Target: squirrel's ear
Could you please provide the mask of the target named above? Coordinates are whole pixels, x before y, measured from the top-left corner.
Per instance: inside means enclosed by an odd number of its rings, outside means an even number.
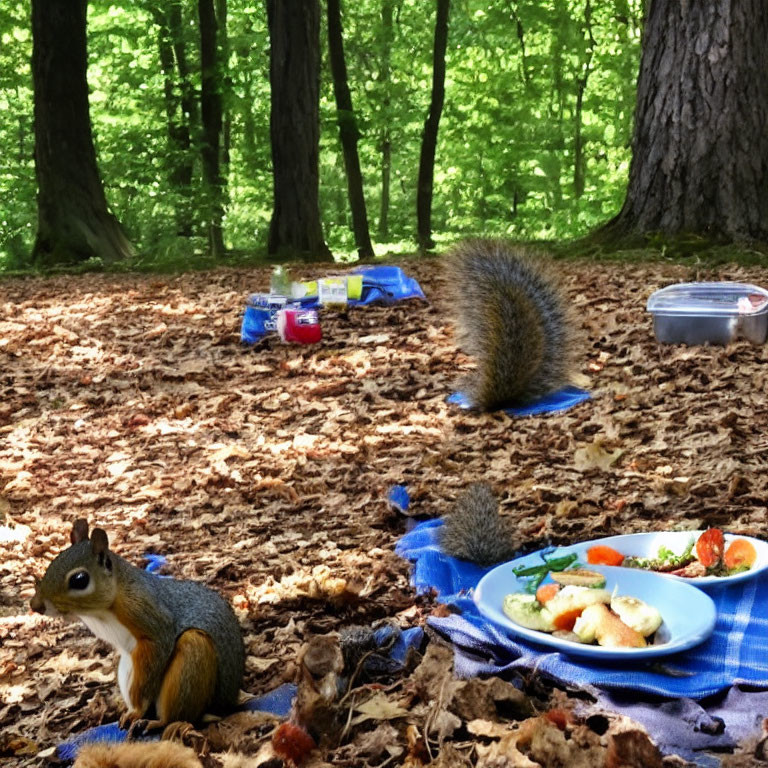
[[[108,551],[108,540],[106,532],[102,529],[96,527],[91,534],[91,547],[94,554],[106,554]]]
[[[87,520],[83,518],[79,518],[74,522],[70,537],[71,543],[75,544],[88,539],[88,524]]]

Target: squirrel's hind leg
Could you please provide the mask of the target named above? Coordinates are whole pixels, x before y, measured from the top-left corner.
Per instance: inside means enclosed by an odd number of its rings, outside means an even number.
[[[209,635],[199,630],[191,629],[182,633],[176,642],[173,653],[166,669],[159,694],[156,701],[157,725],[166,725],[177,721],[198,722],[213,699],[217,676],[217,656],[214,644]]]

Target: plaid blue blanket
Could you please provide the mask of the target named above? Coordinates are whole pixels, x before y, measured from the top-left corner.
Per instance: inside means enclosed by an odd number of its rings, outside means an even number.
[[[471,590],[488,570],[447,556],[440,550],[437,532],[443,521],[432,520],[418,525],[401,539],[396,548],[398,554],[414,563],[412,582],[420,593],[435,589],[442,602],[455,606],[459,611],[450,617],[429,619],[430,626],[449,638],[457,649],[456,672],[461,676],[496,674],[513,669],[535,669],[565,684],[593,686],[616,691],[633,691],[667,697],[686,697],[698,699],[718,693],[737,683],[768,688],[768,575],[727,587],[721,586],[709,591],[717,607],[718,617],[714,633],[705,643],[688,651],[650,663],[608,663],[573,657],[515,639],[487,621],[479,614],[471,598]]]

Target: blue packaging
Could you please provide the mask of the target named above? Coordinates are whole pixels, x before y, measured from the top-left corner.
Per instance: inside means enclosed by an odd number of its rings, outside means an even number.
[[[263,293],[255,293],[248,296],[241,329],[241,341],[248,343],[255,343],[268,333],[277,332],[277,312],[284,308],[296,305],[288,297],[279,295]]]

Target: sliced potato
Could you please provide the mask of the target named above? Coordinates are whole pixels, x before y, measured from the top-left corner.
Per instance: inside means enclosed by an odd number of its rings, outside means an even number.
[[[627,596],[619,596],[613,598],[610,603],[610,607],[624,623],[645,637],[654,633],[660,626],[662,622],[662,616],[656,608],[635,597]]]
[[[585,608],[574,626],[574,632],[581,638],[582,642],[588,643],[597,640],[598,644],[605,647],[646,647],[646,641],[641,634],[627,625],[603,603],[596,603]]]
[[[502,608],[505,614],[516,623],[526,628],[546,632],[552,632],[555,628],[549,609],[537,601],[534,595],[517,593],[507,595],[504,599]]]
[[[600,573],[586,569],[571,569],[571,570],[552,572],[549,574],[554,581],[565,586],[575,586],[595,588],[600,588],[604,586],[606,582],[605,576]]]
[[[596,603],[610,603],[611,595],[607,590],[570,585],[562,588],[546,605],[553,618],[560,615],[574,612],[579,613],[587,606]]]

